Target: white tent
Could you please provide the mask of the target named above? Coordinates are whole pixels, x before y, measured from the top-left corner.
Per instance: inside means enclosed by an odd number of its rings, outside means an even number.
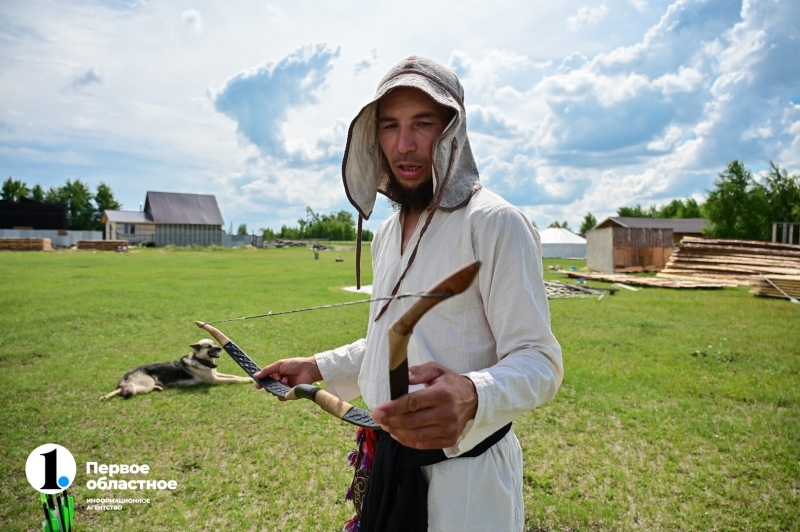
[[[586,239],[579,236],[564,228],[548,228],[540,232],[543,258],[586,258]]]

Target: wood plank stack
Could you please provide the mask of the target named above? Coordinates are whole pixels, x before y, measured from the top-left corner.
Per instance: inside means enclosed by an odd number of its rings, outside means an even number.
[[[601,281],[612,283],[622,283],[628,285],[634,285],[667,288],[682,289],[690,288],[695,289],[716,289],[723,288],[727,286],[736,286],[735,283],[720,281],[710,281],[699,279],[689,280],[663,279],[623,274],[611,274],[597,273],[575,272],[565,272],[569,277]]]
[[[2,238],[0,241],[0,250],[19,251],[51,251],[53,250],[51,238]]]
[[[129,244],[127,240],[83,240],[76,243],[77,249],[82,250],[111,251],[116,251],[121,247],[127,247]]]
[[[767,275],[767,276],[755,278],[750,283],[752,287],[749,292],[757,296],[786,298],[787,295],[792,298],[800,300],[800,275],[788,276]]]
[[[772,275],[800,275],[800,245],[785,244],[768,242],[721,239],[706,239],[694,237],[684,237],[673,252],[667,265],[657,276],[661,278],[678,279],[704,279],[712,281],[727,281],[743,285],[747,285],[761,274]]]
[[[546,281],[544,282],[546,290],[547,299],[583,298],[599,296],[598,299],[600,299],[608,293],[614,294],[617,290],[600,289],[588,287],[581,287],[556,281],[550,282]]]

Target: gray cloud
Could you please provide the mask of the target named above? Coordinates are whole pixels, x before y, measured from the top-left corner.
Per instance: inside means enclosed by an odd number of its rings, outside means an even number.
[[[519,136],[519,131],[517,127],[509,122],[507,118],[498,111],[478,106],[467,106],[467,115],[468,131],[489,135],[500,138],[510,138]]]
[[[103,80],[99,74],[93,68],[89,68],[85,73],[74,77],[67,87],[68,88],[74,91],[78,91],[90,85],[97,84],[102,84]]]
[[[354,68],[354,73],[357,75],[362,73],[368,70],[377,63],[378,58],[377,49],[373,48],[371,51],[370,55],[357,63]]]

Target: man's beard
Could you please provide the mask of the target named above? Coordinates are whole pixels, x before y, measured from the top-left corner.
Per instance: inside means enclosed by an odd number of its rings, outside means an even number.
[[[414,187],[410,188],[402,185],[393,172],[385,156],[381,156],[381,160],[384,172],[388,175],[388,180],[386,186],[386,194],[389,202],[395,212],[423,211],[432,204],[433,196],[432,177]]]

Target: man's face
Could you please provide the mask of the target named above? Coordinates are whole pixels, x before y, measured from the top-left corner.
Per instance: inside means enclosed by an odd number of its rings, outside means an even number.
[[[401,187],[405,189],[414,189],[431,182],[432,178],[433,143],[440,136],[447,125],[452,112],[437,103],[424,92],[413,88],[401,87],[391,91],[379,100],[378,133],[379,141],[392,173]]]

